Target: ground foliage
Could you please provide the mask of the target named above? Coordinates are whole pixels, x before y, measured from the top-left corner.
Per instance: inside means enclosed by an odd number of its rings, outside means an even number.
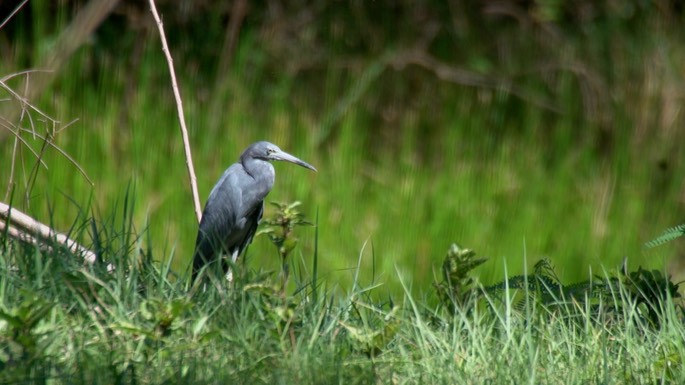
[[[436,284],[441,302],[436,308],[406,292],[404,297],[379,302],[368,294],[382,288],[357,285],[346,294],[326,286],[325,281],[312,280],[312,272],[296,269],[297,290],[285,294],[275,273],[252,270],[240,264],[233,283],[220,282],[204,290],[153,260],[150,250],[141,249],[141,236],[129,227],[120,232],[99,228],[108,221],[92,221],[90,228],[114,238],[101,237],[102,263],[88,266],[76,256],[53,249],[41,249],[2,239],[0,268],[0,382],[73,384],[240,383],[466,383],[613,384],[636,383],[680,383],[685,377],[683,363],[685,328],[681,306],[675,302],[677,286],[658,272],[624,271],[565,287],[555,277],[548,262],[539,262],[531,274],[513,277],[496,285],[481,288],[470,273],[482,260],[471,250],[452,245],[445,259],[442,278]],[[290,218],[300,218],[295,205],[280,205],[281,212],[267,221],[279,227]],[[108,269],[105,261],[115,262],[115,270]]]
[[[624,265],[614,271],[607,271],[602,275],[596,275],[585,281],[567,284],[561,282],[549,260],[543,259],[537,262],[532,273],[509,277],[502,281],[485,287],[476,284],[470,273],[476,267],[487,260],[483,258],[476,258],[473,250],[460,247],[453,243],[442,266],[443,280],[435,286],[443,304],[454,312],[458,306],[462,309],[477,306],[480,301],[489,304],[512,304],[514,308],[520,311],[529,306],[541,305],[548,311],[561,312],[566,317],[589,315],[594,318],[606,320],[631,314],[654,327],[659,327],[666,304],[673,299],[680,303],[679,283],[675,283],[660,270],[646,270],[641,267],[633,271],[629,271],[624,259]],[[685,308],[679,305],[678,308],[682,318],[685,314]],[[628,312],[624,306],[631,307]]]

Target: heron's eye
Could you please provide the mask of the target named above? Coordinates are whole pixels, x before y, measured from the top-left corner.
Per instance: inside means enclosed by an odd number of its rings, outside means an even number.
[[[267,155],[269,155],[275,152],[273,148],[267,148]]]

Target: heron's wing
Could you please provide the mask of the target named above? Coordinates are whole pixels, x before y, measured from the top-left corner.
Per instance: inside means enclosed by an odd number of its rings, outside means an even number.
[[[262,200],[255,208],[252,212],[248,213],[248,218],[246,226],[246,232],[245,236],[244,241],[240,248],[240,253],[251,243],[263,214],[263,209],[264,205]]]
[[[212,190],[205,206],[196,239],[195,252],[193,259],[193,272],[194,276],[205,265],[215,260],[222,253],[227,252],[236,245],[227,244],[228,237],[234,230],[236,225],[238,209],[242,204],[242,195],[239,188],[238,171],[234,164],[227,169]]]

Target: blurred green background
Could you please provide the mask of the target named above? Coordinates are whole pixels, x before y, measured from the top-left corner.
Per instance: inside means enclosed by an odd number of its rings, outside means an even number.
[[[202,203],[217,179],[248,144],[264,138],[319,168],[317,175],[287,164],[275,164],[278,179],[267,201],[303,201],[302,210],[312,221],[319,217],[319,265],[327,286],[349,287],[360,254],[362,283],[383,282],[391,293],[399,289],[398,271],[417,290],[428,290],[450,244],[457,242],[493,259],[479,269],[485,283],[523,271],[522,263],[550,257],[562,280],[571,282],[619,265],[626,256],[630,267],[662,268],[682,278],[683,252],[682,241],[646,251],[641,244],[683,221],[685,199],[684,124],[685,80],[685,8],[680,0],[468,1],[287,1],[158,1],[183,98]],[[117,219],[129,185],[135,196],[134,223],[159,260],[172,259],[176,271],[186,271],[197,230],[175,104],[157,29],[145,1],[27,1],[9,20],[5,20],[21,2],[0,4],[0,72],[4,83],[58,122],[26,109],[4,86],[0,91],[0,198],[7,203],[13,186],[15,206],[66,232],[85,215]],[[263,235],[247,250],[249,267],[278,270],[279,262],[275,249]],[[300,228],[295,263],[309,267],[313,254],[315,228]],[[73,158],[93,182],[92,186],[71,162],[33,133],[53,135],[55,145]],[[30,146],[48,167],[39,167]]]

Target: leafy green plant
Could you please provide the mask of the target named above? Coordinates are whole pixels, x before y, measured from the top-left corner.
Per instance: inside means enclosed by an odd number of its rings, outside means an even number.
[[[455,243],[451,245],[443,262],[441,271],[442,275],[442,282],[434,284],[438,295],[444,305],[453,311],[455,306],[461,307],[465,305],[473,293],[473,288],[474,280],[472,276],[473,270],[480,265],[487,261],[487,258],[476,258],[476,254],[473,250],[461,247]]]
[[[680,224],[682,225],[675,226],[664,231],[661,235],[654,239],[650,241],[645,243],[645,247],[652,248],[672,241],[685,235],[685,224]]]
[[[524,310],[527,305],[532,304],[543,306],[546,311],[562,311],[567,317],[571,315],[582,315],[582,311],[589,310],[592,317],[621,316],[625,314],[632,314],[656,327],[660,326],[666,303],[672,299],[680,298],[679,283],[675,283],[658,270],[646,270],[640,267],[635,271],[630,272],[626,270],[625,265],[614,273],[607,273],[605,277],[595,276],[585,281],[569,284],[562,284],[548,259],[543,259],[537,262],[532,273],[513,276],[489,286],[472,288],[473,280],[470,276],[474,267],[483,263],[487,259],[475,259],[475,251],[452,245],[443,263],[443,282],[436,284],[437,293],[443,304],[453,310],[455,306],[463,307],[476,306],[478,302],[468,302],[468,300],[486,300],[491,306],[497,303],[512,304],[514,309]],[[629,312],[625,306],[638,308],[638,313]]]
[[[400,306],[393,306],[388,312],[377,306],[353,298],[350,305],[356,317],[339,321],[346,331],[348,340],[351,345],[353,350],[363,353],[370,357],[374,357],[382,353],[393,339],[397,333],[400,326],[400,320],[398,317]]]
[[[276,248],[281,261],[281,287],[284,291],[289,275],[289,267],[287,258],[296,246],[298,241],[293,232],[296,227],[301,226],[312,226],[312,223],[306,220],[304,214],[297,209],[302,203],[298,201],[290,203],[271,202],[272,205],[276,207],[277,211],[270,217],[263,220],[262,228],[258,231],[257,235],[266,234],[269,238]]]
[[[658,326],[661,324],[662,315],[668,301],[672,299],[676,299],[681,297],[679,290],[680,283],[675,283],[660,271],[656,270],[646,270],[639,266],[638,270],[631,272],[624,272],[622,276],[622,284],[626,291],[629,298],[633,301],[640,311],[647,313],[647,318],[653,326]]]
[[[182,316],[190,309],[191,305],[186,298],[177,298],[170,301],[165,301],[155,298],[151,298],[140,302],[138,314],[143,320],[137,324],[125,323],[114,325],[114,329],[124,330],[131,333],[143,335],[154,341],[160,341],[167,337],[171,336],[172,332],[181,329],[184,325]]]
[[[7,309],[0,305],[0,370],[8,366],[23,365],[31,366],[33,362],[40,358],[47,342],[43,337],[47,330],[40,327],[50,312],[56,305],[44,299],[36,293],[23,289],[20,294],[20,301]]]

